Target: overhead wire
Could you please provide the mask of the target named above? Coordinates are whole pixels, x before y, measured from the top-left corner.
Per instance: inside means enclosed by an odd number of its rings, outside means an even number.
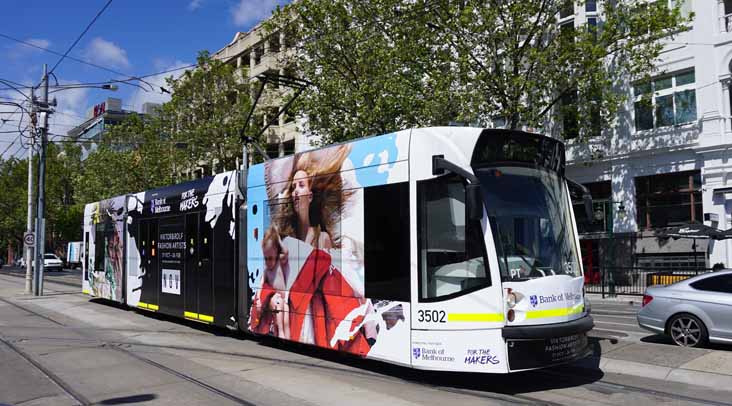
[[[97,20],[104,12],[109,6],[113,0],[108,0],[106,4],[102,8],[95,16],[81,33],[67,50],[50,70],[49,74],[53,74],[55,70],[63,61],[89,30],[92,26]]]
[[[127,82],[131,81],[138,80],[148,85],[154,90],[154,86],[143,79],[157,75],[194,67],[198,64],[192,64],[163,71],[140,76],[132,75],[76,57],[70,55],[66,55],[66,59],[111,73],[127,78],[123,80],[114,80],[111,82],[127,83],[125,84],[135,85]],[[0,37],[18,43],[41,50],[48,53],[59,56],[63,56],[64,54],[45,47],[40,46],[27,41],[22,40],[0,32]],[[22,88],[30,88],[31,86],[22,85]],[[110,82],[100,82],[97,84],[105,84]],[[10,90],[8,89],[0,89],[1,90]]]

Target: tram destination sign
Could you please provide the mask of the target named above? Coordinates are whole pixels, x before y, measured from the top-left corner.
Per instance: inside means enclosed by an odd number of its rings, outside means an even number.
[[[508,340],[508,351],[509,365],[512,370],[518,370],[543,367],[566,362],[586,356],[589,350],[587,337],[585,333],[566,336],[538,339]]]

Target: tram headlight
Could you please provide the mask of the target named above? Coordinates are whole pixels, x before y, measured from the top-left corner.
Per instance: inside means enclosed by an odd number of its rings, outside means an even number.
[[[509,287],[506,291],[506,303],[508,308],[512,308],[524,298],[524,295],[510,288]]]
[[[516,303],[518,302],[518,298],[516,294],[513,292],[509,292],[506,299],[508,307],[511,308],[515,307]]]

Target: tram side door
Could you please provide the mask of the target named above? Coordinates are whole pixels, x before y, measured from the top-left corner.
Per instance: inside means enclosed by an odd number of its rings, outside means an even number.
[[[186,260],[184,286],[185,292],[185,314],[187,318],[192,318],[209,323],[213,322],[214,307],[213,286],[213,277],[211,259],[212,231],[210,226],[206,223],[203,214],[192,213],[186,215]]]
[[[143,276],[141,296],[139,301],[146,305],[153,305],[158,306],[158,296],[161,289],[159,281],[158,258],[157,246],[158,234],[157,220],[153,219],[141,220],[139,231],[142,243],[141,261],[144,273]]]

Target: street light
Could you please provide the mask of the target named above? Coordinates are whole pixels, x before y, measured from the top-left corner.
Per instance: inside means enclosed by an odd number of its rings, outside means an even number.
[[[71,89],[76,89],[85,88],[83,89],[91,88],[95,88],[112,91],[117,91],[119,87],[115,84],[111,83],[107,83],[100,85],[71,85],[67,86],[59,87],[50,91],[48,94]]]

